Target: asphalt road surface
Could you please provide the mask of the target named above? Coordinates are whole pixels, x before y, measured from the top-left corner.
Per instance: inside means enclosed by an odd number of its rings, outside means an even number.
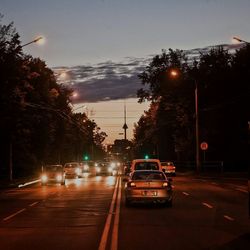
[[[95,249],[102,250],[109,249],[113,250],[170,249],[250,249],[250,220],[248,216],[248,194],[246,182],[242,181],[222,180],[195,178],[191,176],[181,176],[173,177],[174,195],[173,207],[169,208],[156,204],[136,204],[125,208],[122,177],[102,176],[87,176],[83,178],[66,180],[66,186],[54,185],[42,186],[38,183],[20,188],[5,190],[1,190],[0,195],[0,249],[36,250],[45,249],[75,249],[90,250]]]

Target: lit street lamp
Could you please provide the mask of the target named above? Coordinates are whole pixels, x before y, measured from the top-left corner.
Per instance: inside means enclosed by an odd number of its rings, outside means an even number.
[[[196,167],[197,173],[200,173],[201,164],[200,161],[200,156],[199,133],[199,116],[198,99],[198,84],[196,80],[195,81],[195,128],[196,146]],[[173,70],[170,71],[170,76],[174,78],[178,76],[178,71],[177,71],[173,69]]]
[[[10,138],[9,149],[9,179],[12,183],[13,179],[13,151],[12,138]],[[22,45],[21,44],[19,48],[22,48],[33,43],[37,43],[37,42],[42,40],[44,38],[41,36],[33,40],[32,41]]]
[[[242,43],[250,44],[250,43],[238,37],[234,36],[233,39],[239,42],[244,42]]]
[[[41,36],[33,40],[32,41],[27,43],[23,45],[21,45],[21,49],[22,48],[28,45],[34,43],[38,43],[36,42],[43,40],[41,39],[45,39]]]

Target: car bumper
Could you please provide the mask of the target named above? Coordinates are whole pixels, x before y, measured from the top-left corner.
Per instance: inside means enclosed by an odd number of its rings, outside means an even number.
[[[164,189],[129,189],[125,190],[125,198],[131,201],[155,201],[153,200],[162,201],[168,201],[172,200],[172,190]]]

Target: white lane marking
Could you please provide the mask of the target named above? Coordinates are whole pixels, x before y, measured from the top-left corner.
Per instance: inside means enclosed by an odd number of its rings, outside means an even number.
[[[111,246],[111,250],[117,250],[118,248],[118,237],[119,221],[120,212],[121,196],[121,177],[119,177],[118,194],[116,205],[116,209],[115,213],[113,229],[112,236],[111,241],[112,239]]]
[[[235,221],[233,220],[235,219],[227,215],[224,215],[224,218],[231,221]]]
[[[40,202],[37,202],[39,201],[35,202],[29,205],[30,207],[34,206]]]
[[[108,236],[111,224],[111,221],[114,210],[115,203],[117,195],[119,179],[117,177],[117,180],[114,191],[110,207],[109,211],[104,228],[101,239],[98,249],[99,250],[105,250],[106,248]]]
[[[240,191],[244,193],[248,193],[248,191],[244,189],[240,188],[236,188],[235,190]]]
[[[182,192],[184,195],[189,196],[190,194],[186,192]]]
[[[209,208],[213,208],[213,206],[207,203],[203,202],[202,204],[207,207]]]
[[[22,209],[11,215],[3,219],[3,221],[6,221],[21,213],[25,211],[27,209],[25,208],[23,209]]]
[[[18,185],[18,188],[21,188],[35,183],[40,182],[40,179],[33,181],[22,184]]]

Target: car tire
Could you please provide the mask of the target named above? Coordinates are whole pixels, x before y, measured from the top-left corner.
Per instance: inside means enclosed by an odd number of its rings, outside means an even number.
[[[125,198],[125,205],[126,207],[130,207],[131,205],[131,201],[129,199]]]
[[[173,203],[172,198],[171,200],[167,200],[165,203],[165,206],[168,207],[172,207]]]

